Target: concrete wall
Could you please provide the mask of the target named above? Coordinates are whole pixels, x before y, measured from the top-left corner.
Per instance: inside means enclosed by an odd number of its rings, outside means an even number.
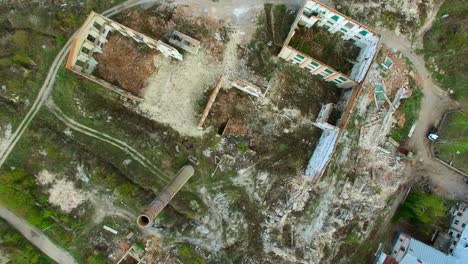
[[[346,16],[315,1],[308,0],[299,13],[298,18],[294,24],[279,56],[284,59],[303,68],[307,68],[312,74],[321,77],[326,81],[332,82],[337,86],[341,88],[350,88],[363,80],[367,73],[374,57],[377,51],[380,38],[373,30]],[[310,28],[314,25],[327,28],[330,33],[333,34],[340,32],[343,40],[349,40],[353,42],[362,49],[356,59],[356,63],[353,67],[351,72],[348,76],[335,70],[329,66],[324,64],[305,54],[292,48],[288,44],[294,34],[295,29],[298,25]]]
[[[404,234],[400,234],[392,249],[391,256],[399,263],[403,258],[405,256],[409,246],[411,239],[412,238]]]
[[[134,101],[142,101],[142,99],[127,92],[121,88],[107,82],[92,75],[98,63],[93,57],[94,52],[102,53],[102,48],[105,43],[110,32],[118,32],[124,36],[131,38],[137,42],[146,44],[150,48],[159,50],[166,56],[170,56],[182,61],[182,55],[174,48],[148,37],[145,35],[120,24],[92,11],[79,31],[72,43],[71,49],[66,64],[66,68],[115,92]]]
[[[331,157],[334,152],[340,132],[339,128],[327,123],[327,121],[333,110],[334,104],[331,103],[323,105],[314,125],[319,128],[323,130],[319,142],[316,147],[308,163],[305,173],[305,175],[311,177],[313,184],[317,182],[325,169]]]
[[[289,46],[283,47],[283,48],[278,56],[293,64],[298,65],[299,67],[307,69],[311,74],[320,77],[324,80],[334,83],[337,87],[344,88],[349,88],[358,84],[348,76],[333,69],[332,67],[325,64]]]
[[[453,243],[450,247],[449,252],[452,253],[458,243],[459,242],[463,232],[466,228],[468,224],[468,212],[467,205],[463,203],[461,203],[458,209],[454,212],[449,230],[448,232],[450,236],[452,236],[454,240],[454,245]]]
[[[337,142],[340,129],[327,124],[331,127],[325,126],[320,126],[320,124],[316,125],[324,129],[320,138],[319,142],[314,151],[308,163],[305,173],[305,175],[311,177],[314,184],[317,183],[322,173],[326,167],[334,151]]]
[[[231,85],[236,88],[244,92],[254,96],[257,97],[264,97],[265,95],[261,90],[260,88],[246,81],[242,80],[237,80],[232,82],[231,81]]]

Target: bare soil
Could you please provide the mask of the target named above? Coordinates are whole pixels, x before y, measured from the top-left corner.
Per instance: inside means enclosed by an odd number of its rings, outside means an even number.
[[[218,95],[217,99],[213,105],[207,124],[214,127],[220,134],[224,130],[224,136],[233,135],[241,136],[245,135],[248,131],[247,121],[246,118],[252,111],[253,106],[247,97],[249,96],[239,91],[232,89],[229,91],[222,90]]]
[[[153,63],[153,58],[157,52],[146,47],[140,47],[132,40],[120,35],[113,35],[103,47],[103,53],[97,53],[95,57],[99,64],[95,73],[98,77],[118,86],[123,88],[136,95],[140,95],[140,91],[143,87],[146,80],[157,70]]]

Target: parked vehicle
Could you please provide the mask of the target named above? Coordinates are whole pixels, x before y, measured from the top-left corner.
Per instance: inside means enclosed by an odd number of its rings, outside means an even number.
[[[434,126],[432,126],[427,135],[427,138],[432,141],[436,141],[439,137],[438,135],[438,131],[436,127]]]

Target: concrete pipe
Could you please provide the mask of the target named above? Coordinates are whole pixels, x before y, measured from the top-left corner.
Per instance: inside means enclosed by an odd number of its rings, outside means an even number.
[[[194,172],[194,168],[190,165],[186,165],[180,170],[174,178],[163,190],[158,196],[157,198],[153,200],[150,204],[144,211],[137,219],[137,223],[140,228],[145,228],[151,226],[157,216],[163,209],[172,199],[175,195],[189,179],[193,176]]]

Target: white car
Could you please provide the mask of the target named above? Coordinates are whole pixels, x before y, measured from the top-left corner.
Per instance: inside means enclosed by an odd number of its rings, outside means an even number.
[[[436,141],[439,137],[437,134],[437,128],[433,126],[429,131],[427,135],[427,138],[432,141]]]

